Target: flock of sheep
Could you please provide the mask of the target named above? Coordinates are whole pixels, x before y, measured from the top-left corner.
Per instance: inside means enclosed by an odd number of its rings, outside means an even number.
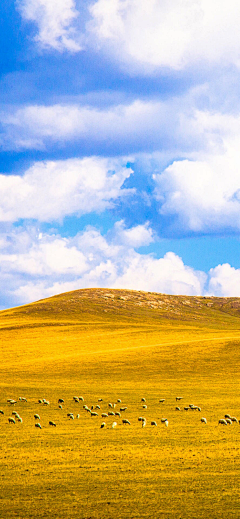
[[[84,398],[81,396],[73,396],[73,405],[82,403],[82,411],[89,414],[92,417],[100,417],[105,420],[101,422],[100,427],[102,429],[107,427],[116,428],[119,423],[123,425],[132,425],[128,418],[122,417],[123,412],[125,416],[128,407],[123,405],[121,399],[117,399],[117,401],[113,403],[104,404],[103,399],[99,397],[97,404],[89,406],[84,403]],[[22,423],[23,420],[19,413],[14,409],[8,419],[8,423],[11,424]],[[230,415],[226,414],[224,418],[219,419],[218,424],[221,425],[231,425],[233,422],[238,423],[237,418]],[[198,405],[190,404],[181,409],[178,404],[175,408],[175,411],[196,411],[201,412],[201,409]],[[19,400],[9,399],[7,401],[8,407],[16,407],[21,401],[24,405],[28,400],[24,397],[19,397]],[[40,414],[36,412],[33,416],[36,428],[42,429]],[[68,412],[66,416],[69,420],[80,419],[80,414],[78,413]],[[59,398],[57,403],[58,409],[64,411],[65,403],[63,398]],[[138,421],[143,429],[147,423],[147,419],[143,416],[139,416]],[[50,402],[44,398],[38,399],[38,405],[49,406]],[[144,411],[147,410],[146,398],[142,398],[139,404]],[[161,418],[161,424],[165,425],[167,428],[169,424],[168,418]],[[49,420],[48,425],[52,427],[56,427],[56,423],[52,420]],[[154,427],[157,427],[157,422],[154,420],[150,420],[149,424]],[[207,419],[204,417],[200,417],[200,422],[207,425]],[[176,403],[182,400],[183,397],[177,396],[176,399]],[[165,398],[159,399],[159,404],[164,404]],[[104,413],[100,408],[107,405],[107,409]],[[0,408],[0,415],[5,415],[4,411]]]

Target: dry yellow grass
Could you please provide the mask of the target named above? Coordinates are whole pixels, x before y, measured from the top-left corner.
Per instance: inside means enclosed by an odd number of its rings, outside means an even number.
[[[240,299],[194,298],[118,290],[89,289],[77,291],[0,313],[1,353],[0,407],[4,412],[0,417],[0,489],[0,517],[28,519],[32,517],[96,519],[173,518],[184,519],[228,517],[238,519],[240,515],[239,490],[239,423],[221,427],[217,421],[227,413],[240,419],[240,401],[238,373],[240,336]],[[108,402],[116,403],[119,397],[123,404],[117,403],[115,410],[125,403],[128,409],[120,416],[102,418],[100,413],[109,411]],[[101,397],[99,416],[93,417],[83,409],[83,402],[73,402],[74,395],[83,396],[87,405],[95,407]],[[8,419],[14,409],[22,416],[23,423],[9,424]],[[40,414],[42,430],[35,428],[34,413]],[[192,403],[200,407],[202,412],[182,409]],[[143,415],[147,420],[146,427],[142,428],[138,418]],[[50,400],[49,407],[37,402],[42,398]],[[63,410],[58,408],[58,397],[64,398]],[[9,397],[18,401],[14,406],[6,402]],[[127,418],[132,425],[122,425],[122,418]],[[142,397],[146,398],[147,409],[142,408]],[[168,418],[169,427],[160,421],[163,417]],[[202,416],[207,418],[207,426],[200,421]],[[70,411],[75,415],[74,421],[67,416]],[[113,421],[119,423],[115,429],[110,428]],[[49,420],[54,420],[56,427],[49,426]],[[19,397],[27,397],[27,402],[19,401]],[[157,427],[150,426],[153,420],[157,422]],[[108,426],[100,429],[103,420]],[[181,411],[175,411],[176,405],[180,405]],[[184,398],[176,403],[177,395]]]

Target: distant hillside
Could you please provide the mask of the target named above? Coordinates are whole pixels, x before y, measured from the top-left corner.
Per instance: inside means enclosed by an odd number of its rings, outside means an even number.
[[[231,322],[233,317],[235,325],[240,316],[240,298],[228,298],[168,295],[159,293],[116,289],[108,289],[90,288],[65,293],[29,304],[0,312],[0,326],[13,325],[16,318],[18,326],[24,316],[24,325],[39,321],[64,322],[101,321],[125,321],[130,319],[138,322],[144,320],[155,322],[164,319],[179,321],[196,321],[212,324]]]

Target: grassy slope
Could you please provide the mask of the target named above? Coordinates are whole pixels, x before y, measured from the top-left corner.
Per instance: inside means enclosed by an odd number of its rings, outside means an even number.
[[[5,413],[0,419],[1,451],[0,486],[3,490],[0,501],[0,517],[7,518],[18,517],[110,518],[161,517],[182,518],[222,517],[226,514],[237,519],[240,514],[240,507],[238,503],[239,425],[220,428],[217,420],[227,412],[240,418],[240,402],[238,377],[240,330],[240,299],[186,297],[120,290],[89,289],[72,292],[0,313],[1,354],[0,406]],[[129,406],[126,415],[132,426],[124,427],[119,419],[117,429],[111,429],[112,418],[107,419],[108,428],[100,430],[101,416],[92,418],[82,410],[82,405],[73,403],[72,396],[82,394],[88,405],[97,403],[98,398],[102,396],[101,411],[108,411],[108,402],[120,399]],[[16,409],[23,418],[23,423],[12,427],[6,421],[12,410],[5,400],[25,395],[29,402],[16,404]],[[175,411],[176,404],[175,397],[179,394],[184,397],[180,406],[197,403],[203,412]],[[33,412],[40,412],[43,427],[41,431],[34,427]],[[68,411],[81,414],[80,420],[70,421],[66,416]],[[144,413],[147,419],[147,425],[143,430],[136,418]],[[36,402],[42,397],[50,399],[50,407],[44,407]],[[56,403],[60,395],[65,399],[64,410],[59,410]],[[169,419],[169,428],[159,423],[164,415]],[[147,399],[148,409],[143,411],[141,401],[143,396]],[[57,427],[53,429],[47,425],[50,418],[56,421]],[[200,416],[207,416],[208,426],[201,425]],[[149,425],[151,420],[158,421],[158,428]],[[165,398],[165,403],[159,404],[160,397]]]

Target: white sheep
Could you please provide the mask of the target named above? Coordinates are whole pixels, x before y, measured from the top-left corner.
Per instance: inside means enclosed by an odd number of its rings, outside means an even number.
[[[153,426],[157,426],[157,425],[156,421],[151,421],[151,425]]]
[[[13,417],[9,417],[8,420],[9,424],[15,424],[15,419]]]
[[[224,419],[219,419],[218,424],[225,425],[227,425],[227,421]]]
[[[103,422],[100,427],[101,428],[103,428],[107,425],[105,424],[107,423]]]
[[[113,422],[112,424],[112,428],[116,428],[117,426],[117,422]]]
[[[127,424],[131,425],[129,420],[125,419],[124,420],[123,418],[122,423],[126,425]]]
[[[207,424],[207,419],[203,417],[201,418],[201,422]]]

